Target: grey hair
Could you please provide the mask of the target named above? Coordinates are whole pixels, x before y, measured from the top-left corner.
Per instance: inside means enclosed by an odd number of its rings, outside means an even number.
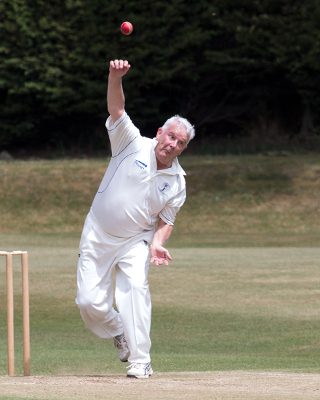
[[[178,115],[175,115],[166,120],[162,128],[164,129],[166,128],[173,123],[175,123],[181,126],[183,126],[187,134],[188,138],[188,143],[193,139],[195,135],[195,131],[194,127],[187,119],[182,117]]]

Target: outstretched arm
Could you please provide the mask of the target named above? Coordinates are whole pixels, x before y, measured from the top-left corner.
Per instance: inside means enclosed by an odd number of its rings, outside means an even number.
[[[109,66],[108,86],[107,91],[107,108],[113,122],[114,122],[120,118],[124,112],[125,108],[125,98],[122,85],[122,79],[127,73],[131,67],[127,60],[111,60]]]
[[[172,258],[168,250],[165,248],[163,246],[170,236],[173,230],[173,225],[169,225],[165,223],[162,219],[159,219],[158,225],[156,230],[154,236],[150,249],[151,253],[151,257],[150,261],[156,265],[163,265],[161,264],[168,265]]]

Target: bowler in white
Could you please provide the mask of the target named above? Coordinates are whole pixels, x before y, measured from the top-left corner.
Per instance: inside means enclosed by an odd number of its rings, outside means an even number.
[[[111,159],[109,164],[85,221],[80,241],[77,274],[77,294],[76,301],[82,318],[87,328],[102,339],[112,339],[122,362],[129,362],[127,377],[147,378],[153,374],[150,355],[151,301],[148,280],[148,274],[150,262],[156,265],[168,265],[172,258],[169,252],[164,246],[172,232],[176,216],[186,199],[185,173],[179,163],[177,158],[185,149],[195,134],[194,128],[188,120],[177,115],[170,118],[157,130],[155,139],[143,137],[126,112],[122,80],[131,67],[127,60],[111,60],[109,67],[107,98],[108,117],[106,125],[111,146]]]

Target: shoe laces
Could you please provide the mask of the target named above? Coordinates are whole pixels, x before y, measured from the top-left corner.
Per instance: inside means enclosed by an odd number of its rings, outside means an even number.
[[[143,363],[138,363],[134,362],[132,363],[126,367],[127,369],[136,368],[147,369],[150,365],[150,363],[145,364]]]

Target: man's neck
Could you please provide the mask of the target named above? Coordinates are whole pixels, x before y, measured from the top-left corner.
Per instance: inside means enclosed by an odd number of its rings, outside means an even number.
[[[170,168],[172,165],[172,163],[169,165],[161,163],[157,158],[157,170],[161,170]]]

